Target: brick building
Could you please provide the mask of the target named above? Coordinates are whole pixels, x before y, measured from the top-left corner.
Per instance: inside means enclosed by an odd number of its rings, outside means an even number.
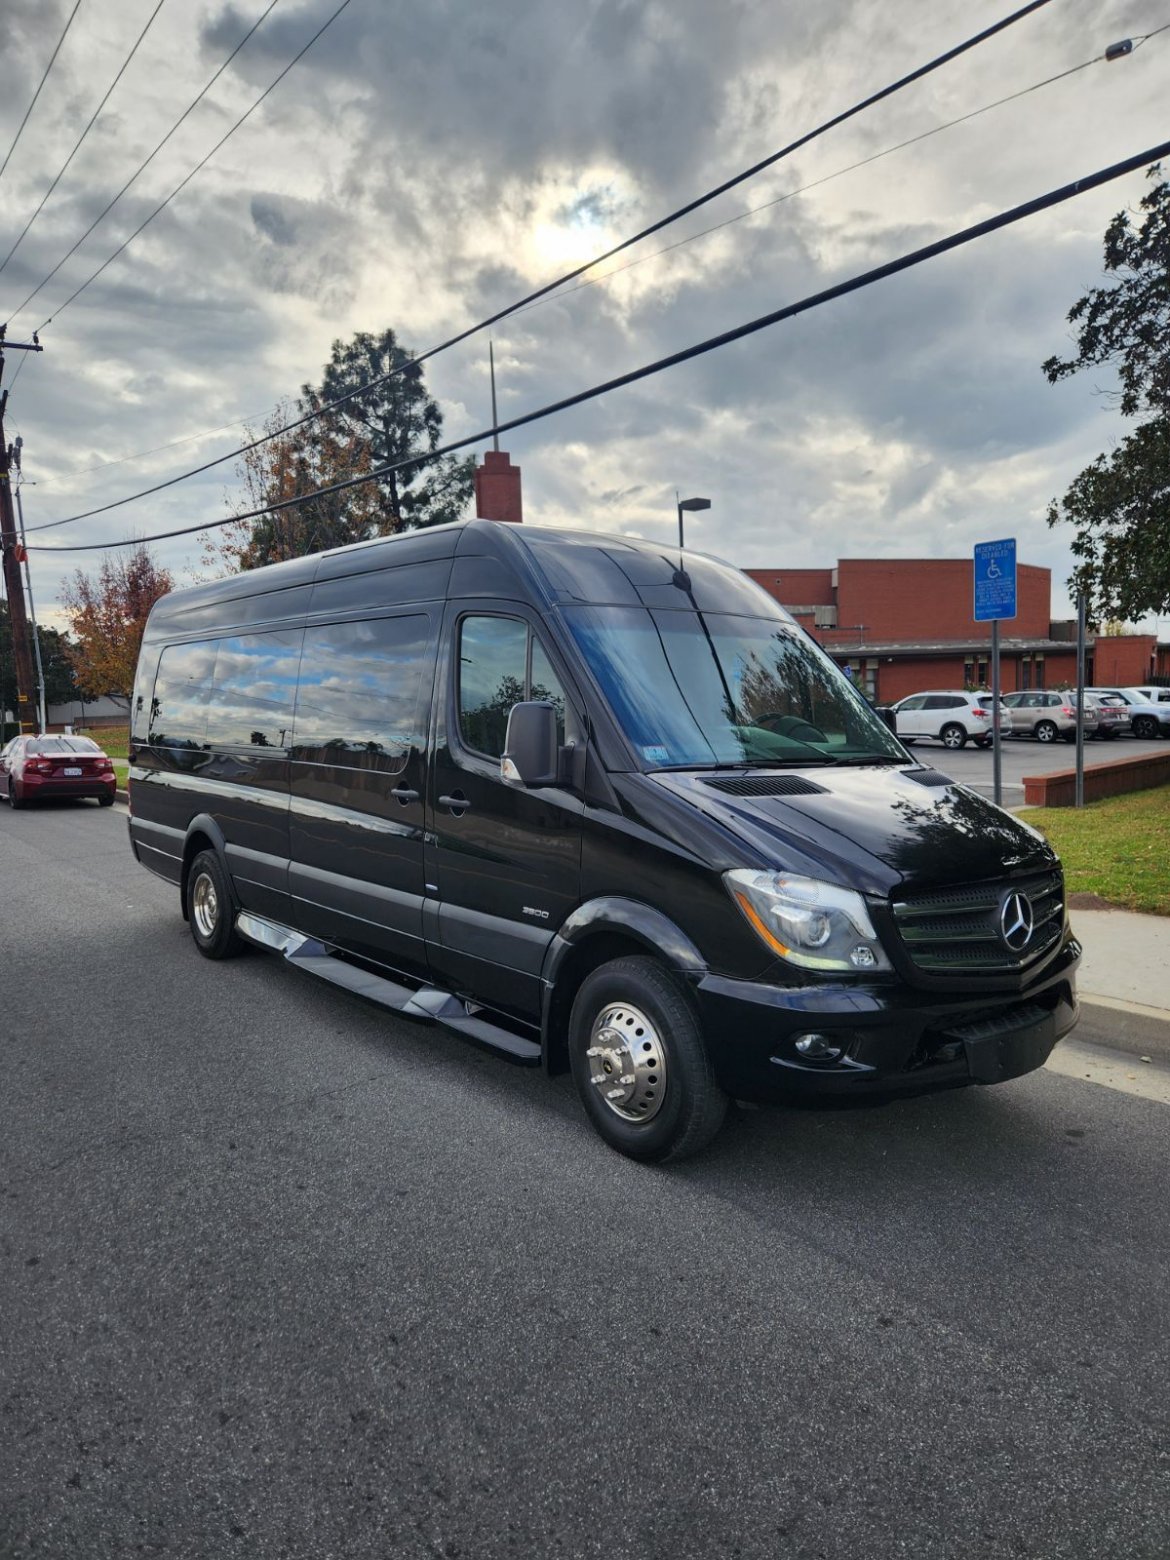
[[[973,564],[971,559],[841,559],[834,569],[750,569],[746,572],[780,601],[872,697],[886,704],[922,689],[988,685],[990,678],[990,625],[973,620]],[[1020,563],[1017,572],[1018,617],[1000,624],[1002,691],[1076,683],[1075,624],[1050,620],[1051,578],[1047,568]],[[1170,677],[1170,646],[1147,634],[1088,636],[1087,683],[1105,686],[1139,685],[1154,675]]]

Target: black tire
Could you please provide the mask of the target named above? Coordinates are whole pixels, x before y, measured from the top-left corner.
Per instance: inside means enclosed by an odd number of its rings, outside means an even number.
[[[1099,733],[1103,740],[1111,741],[1116,739],[1119,735],[1118,729],[1108,729]]]
[[[974,744],[977,748],[986,749],[991,747],[994,739],[990,736],[973,739]]]
[[[950,723],[943,727],[940,733],[940,738],[944,746],[952,750],[957,750],[963,748],[967,741],[967,733],[965,729],[956,723]]]
[[[1047,744],[1055,742],[1059,735],[1059,730],[1055,723],[1050,720],[1044,720],[1037,723],[1034,734],[1039,742]]]
[[[901,737],[897,739],[902,743],[903,746],[908,747],[913,745],[917,739],[913,737]]]
[[[111,793],[110,795],[102,795],[98,798],[100,806],[105,807],[109,807],[113,805],[116,797]]]
[[[1076,733],[1075,729],[1068,732],[1064,733],[1064,742],[1071,744],[1076,742]]]
[[[218,960],[235,956],[244,950],[245,945],[234,929],[235,905],[227,875],[216,851],[208,850],[200,853],[193,859],[187,876],[187,901],[191,932],[197,948],[206,958]]]
[[[1133,719],[1132,726],[1133,735],[1142,740],[1154,740],[1159,734],[1159,726],[1157,721],[1151,717],[1140,716]]]
[[[724,1119],[728,1100],[716,1080],[694,1007],[683,987],[669,971],[651,957],[630,956],[616,959],[598,968],[585,979],[575,998],[569,1025],[569,1052],[575,1086],[592,1125],[611,1147],[633,1159],[648,1162],[681,1159],[699,1152],[715,1136]],[[629,1113],[618,1114],[627,1101],[611,1104],[593,1078],[604,1069],[619,1087],[621,1077],[636,1081],[629,1090]],[[621,1070],[639,1066],[646,1069],[640,1073]],[[639,1061],[617,1060],[633,1054]],[[644,1119],[635,1119],[639,1110],[647,1111]]]
[[[8,797],[8,802],[11,808],[15,809],[19,809],[27,805],[25,799],[19,795],[14,781],[10,778],[9,782]]]

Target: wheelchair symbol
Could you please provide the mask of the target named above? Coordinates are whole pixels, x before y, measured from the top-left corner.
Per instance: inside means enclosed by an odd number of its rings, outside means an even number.
[[[997,579],[1002,577],[1002,572],[993,558],[989,563],[987,568],[986,575],[986,579]]]

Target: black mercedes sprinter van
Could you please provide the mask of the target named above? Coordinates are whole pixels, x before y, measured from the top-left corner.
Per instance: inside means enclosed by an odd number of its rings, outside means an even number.
[[[132,704],[130,837],[137,859],[176,886],[198,950],[217,960],[252,942],[343,988],[553,1072],[569,1068],[590,1121],[614,1148],[646,1161],[693,1153],[718,1130],[727,1099],[910,1092],[1009,1079],[1040,1066],[1075,1021],[1078,945],[1069,930],[1060,862],[1036,831],[908,755],[855,688],[770,596],[733,566],[655,543],[474,521],[319,554],[167,595],[152,610]]]

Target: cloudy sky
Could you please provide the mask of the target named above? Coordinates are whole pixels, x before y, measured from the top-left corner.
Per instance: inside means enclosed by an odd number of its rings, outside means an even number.
[[[114,499],[232,449],[242,430],[323,370],[333,339],[388,326],[421,351],[638,229],[1014,8],[1009,0],[425,0],[354,0],[227,145],[97,282],[46,327],[9,400],[8,434],[25,440],[25,517],[30,526]],[[1053,568],[1055,611],[1067,612],[1068,538],[1045,525],[1046,503],[1123,430],[1102,374],[1049,387],[1039,364],[1070,347],[1067,308],[1099,277],[1102,230],[1114,212],[1141,199],[1138,173],[927,265],[504,440],[524,472],[525,515],[534,522],[665,537],[674,531],[674,491],[711,497],[711,512],[690,517],[688,540],[745,566],[831,564],[840,556],[963,556],[977,540],[1015,534],[1021,559]],[[622,257],[639,262],[494,327],[501,416],[516,415],[754,317],[1159,142],[1170,132],[1170,34],[777,203],[663,255],[656,252],[1053,75],[1170,19],[1156,0],[1059,0]],[[180,181],[334,10],[337,0],[280,0],[211,92],[95,232],[24,312],[13,314],[153,147],[265,8],[267,0],[167,0],[74,163],[0,277],[0,314],[25,340]],[[0,186],[1,257],[31,214],[154,8],[155,0],[84,0]],[[74,0],[6,0],[0,20],[0,155],[7,150]],[[54,543],[113,540],[220,517],[239,482],[231,463],[156,497],[47,534]],[[486,335],[427,365],[452,438],[489,424]],[[51,609],[66,573],[98,554],[38,554],[33,569],[38,606]],[[200,570],[199,545],[190,540],[159,544],[157,555],[183,578]]]

